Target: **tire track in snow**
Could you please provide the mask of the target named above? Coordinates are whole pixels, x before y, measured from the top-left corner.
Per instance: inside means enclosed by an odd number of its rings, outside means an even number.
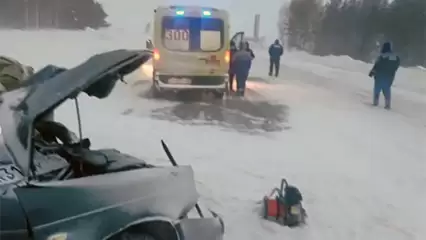
[[[216,100],[207,98],[181,99],[172,96],[166,99],[162,99],[154,98],[150,90],[151,81],[134,81],[131,86],[130,90],[133,96],[125,97],[132,99],[131,104],[122,111],[122,115],[129,115],[152,118],[165,121],[175,122],[183,125],[194,126],[218,126],[223,130],[232,130],[248,134],[262,134],[281,131],[290,129],[287,119],[289,113],[288,106],[278,103],[271,102],[261,90],[267,87],[265,83],[253,82],[248,82],[247,96],[242,99],[234,97],[226,97],[222,100]]]

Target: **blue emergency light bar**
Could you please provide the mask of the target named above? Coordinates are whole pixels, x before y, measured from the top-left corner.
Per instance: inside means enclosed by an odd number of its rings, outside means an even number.
[[[211,11],[205,10],[203,12],[202,10],[202,15],[205,16],[210,16],[212,15]],[[176,15],[182,16],[185,15],[185,11],[183,10],[177,10],[176,13]]]

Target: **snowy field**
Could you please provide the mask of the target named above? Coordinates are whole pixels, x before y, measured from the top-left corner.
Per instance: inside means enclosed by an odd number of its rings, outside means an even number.
[[[110,98],[101,101],[81,96],[83,131],[96,147],[116,146],[119,150],[135,155],[155,164],[169,164],[160,144],[161,139],[165,140],[179,163],[193,165],[198,189],[204,202],[223,216],[226,224],[226,239],[252,239],[273,240],[284,239],[307,240],[426,240],[426,71],[419,69],[401,69],[398,73],[393,94],[393,110],[370,107],[372,80],[366,76],[371,65],[355,61],[345,57],[315,57],[301,52],[289,52],[284,56],[281,78],[273,81],[260,80],[267,74],[267,57],[264,49],[255,49],[257,57],[253,66],[247,99],[244,103],[226,100],[220,103],[187,103],[154,99],[149,96],[149,64],[137,71],[115,90]],[[14,57],[38,69],[49,63],[70,67],[76,65],[92,54],[118,48],[143,48],[145,37],[142,33],[121,28],[113,28],[109,30],[80,32],[48,31],[36,32],[0,31],[0,53]],[[259,208],[258,201],[284,178],[301,189],[309,217],[307,227],[291,229],[262,220],[258,215]],[[77,124],[72,104],[65,104],[56,112],[56,119],[73,128]]]

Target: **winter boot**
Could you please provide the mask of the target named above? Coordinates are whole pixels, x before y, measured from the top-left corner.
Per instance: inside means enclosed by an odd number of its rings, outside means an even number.
[[[237,90],[236,95],[242,97],[244,96],[244,89],[241,88]]]
[[[378,106],[379,104],[379,98],[378,94],[375,94],[373,97],[373,101],[372,106]]]
[[[391,108],[390,104],[386,104],[384,108],[387,110],[390,110]]]
[[[387,89],[385,97],[385,109],[390,110],[391,108],[391,100],[390,93],[390,89],[391,88]]]

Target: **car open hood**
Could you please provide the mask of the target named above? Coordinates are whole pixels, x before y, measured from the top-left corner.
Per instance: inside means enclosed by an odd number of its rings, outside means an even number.
[[[105,98],[110,94],[114,87],[116,82],[122,77],[132,72],[138,68],[144,63],[150,59],[151,55],[150,51],[122,50],[114,50],[93,56],[81,64],[68,70],[64,69],[56,74],[45,77],[41,77],[36,73],[32,78],[28,79],[28,84],[16,90],[0,95],[0,126],[2,130],[4,141],[9,153],[17,165],[22,169],[24,173],[28,173],[29,163],[28,151],[27,146],[29,129],[31,129],[34,121],[44,114],[53,110],[66,100],[77,96],[82,92],[98,98]]]
[[[84,92],[90,96],[94,96],[100,98],[104,98],[108,96],[114,87],[117,80],[120,80],[120,76],[124,76],[134,71],[150,58],[151,54],[147,51],[116,50],[103,53],[93,56],[83,63],[74,68],[67,70],[44,82],[32,85],[27,95],[18,107],[26,112],[27,118],[34,119],[43,113],[57,106],[67,99],[72,97],[76,97],[79,93]]]

